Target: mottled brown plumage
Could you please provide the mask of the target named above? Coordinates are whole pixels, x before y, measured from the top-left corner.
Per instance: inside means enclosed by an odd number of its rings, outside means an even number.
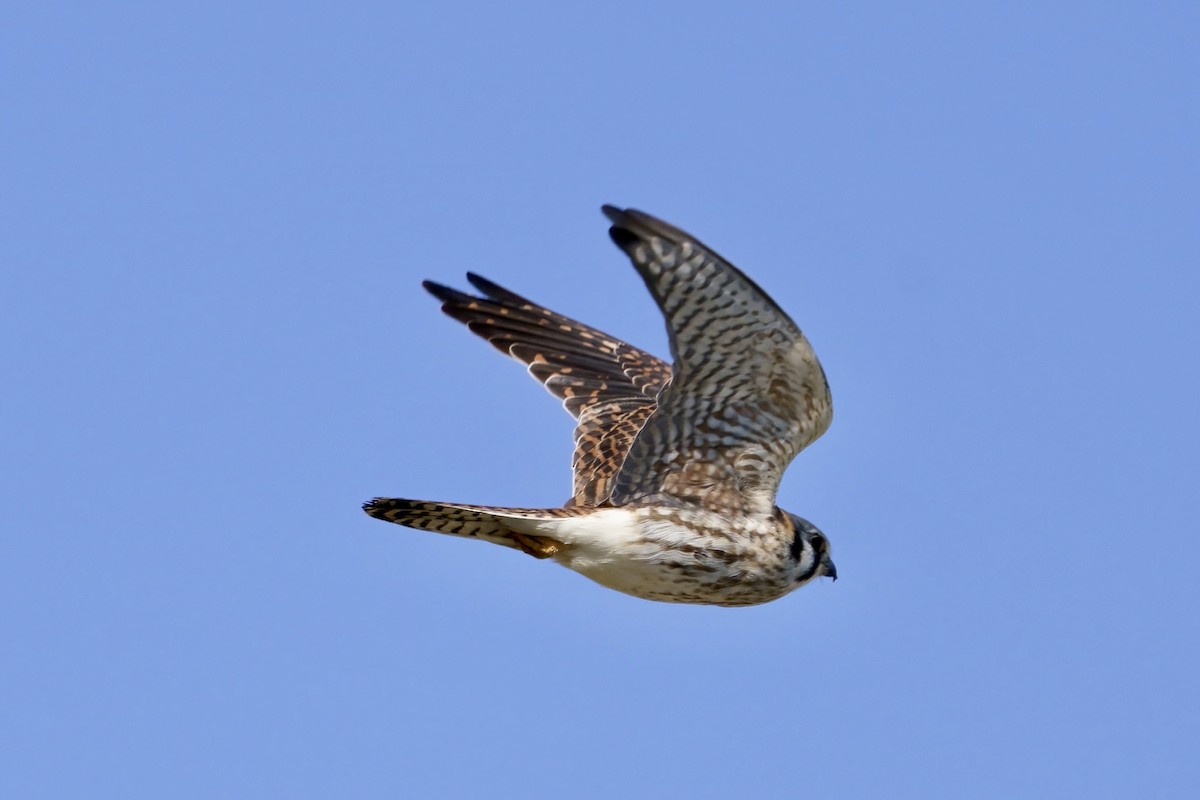
[[[573,496],[563,509],[516,509],[381,498],[363,506],[370,515],[413,528],[487,540],[559,562],[613,588],[653,600],[744,606],[771,600],[820,575],[836,576],[825,537],[811,524],[774,506],[779,482],[790,459],[827,430],[833,411],[824,373],[808,341],[790,318],[749,278],[693,237],[644,213],[605,206],[613,241],[628,255],[665,316],[674,364],[670,364],[604,333],[542,307],[479,276],[467,274],[479,297],[428,281],[423,286],[441,301],[443,310],[504,353],[520,361],[576,417]]]
[[[442,310],[501,351],[526,364],[530,373],[558,398],[578,422],[575,432],[574,486],[570,505],[593,506],[609,496],[609,483],[646,418],[654,411],[654,399],[671,377],[671,368],[665,362],[616,338],[544,308],[471,272],[467,280],[485,296],[475,297],[427,280],[422,285],[443,303]]]

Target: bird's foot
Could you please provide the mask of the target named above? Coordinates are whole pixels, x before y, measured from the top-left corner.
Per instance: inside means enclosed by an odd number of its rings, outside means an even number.
[[[562,544],[555,540],[543,537],[531,536],[514,532],[510,535],[514,543],[524,552],[536,558],[541,559],[549,558],[560,550]]]

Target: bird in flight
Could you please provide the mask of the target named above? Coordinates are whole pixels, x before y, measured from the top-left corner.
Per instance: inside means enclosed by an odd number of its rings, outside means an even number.
[[[837,580],[828,540],[816,526],[774,504],[782,474],[793,458],[827,430],[833,407],[826,377],[808,340],[786,313],[742,272],[692,236],[641,211],[603,206],[612,240],[630,258],[666,319],[672,365],[605,333],[558,314],[472,273],[467,276],[478,297],[427,280],[422,286],[442,302],[442,311],[518,361],[574,415],[573,495],[563,508],[514,508],[378,497],[363,506],[369,516],[412,528],[484,540],[557,562],[611,589],[650,600],[728,606],[768,603],[823,575]]]

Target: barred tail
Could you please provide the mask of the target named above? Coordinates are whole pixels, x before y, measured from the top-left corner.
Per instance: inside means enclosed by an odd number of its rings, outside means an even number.
[[[399,498],[376,498],[362,506],[364,511],[372,517],[416,529],[456,536],[480,539],[522,551],[539,558],[548,558],[561,548],[561,542],[543,535],[547,523],[577,514],[568,509],[521,509],[411,500]]]

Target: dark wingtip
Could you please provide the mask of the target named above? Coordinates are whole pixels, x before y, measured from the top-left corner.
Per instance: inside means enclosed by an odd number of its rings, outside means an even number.
[[[602,206],[602,211],[612,224],[609,230],[610,237],[617,246],[630,255],[632,250],[640,237],[630,229],[631,218],[630,211],[606,204]]]
[[[458,296],[462,294],[458,291],[446,286],[430,280],[423,280],[422,286],[427,292],[443,302],[451,302]]]
[[[632,250],[637,244],[640,239],[638,235],[631,231],[616,224],[609,228],[610,239],[621,249],[627,253],[632,254]]]
[[[469,294],[464,294],[460,291],[432,281],[421,281],[421,287],[425,289],[429,293],[444,303],[460,303],[464,301],[472,299]]]
[[[485,278],[475,273],[467,272],[467,278],[470,283],[487,297],[496,302],[520,306],[525,305],[538,305],[528,299]]]
[[[502,298],[512,293],[495,283],[482,276],[472,272],[467,272],[467,279],[471,285],[488,297],[494,298]]]
[[[643,225],[666,224],[652,215],[634,208],[621,208],[606,204],[601,207],[603,212],[614,224],[624,227],[628,227],[636,225]]]
[[[488,287],[494,287],[495,285],[491,281],[476,273],[469,271],[465,274],[469,283],[481,291],[486,292]]]

